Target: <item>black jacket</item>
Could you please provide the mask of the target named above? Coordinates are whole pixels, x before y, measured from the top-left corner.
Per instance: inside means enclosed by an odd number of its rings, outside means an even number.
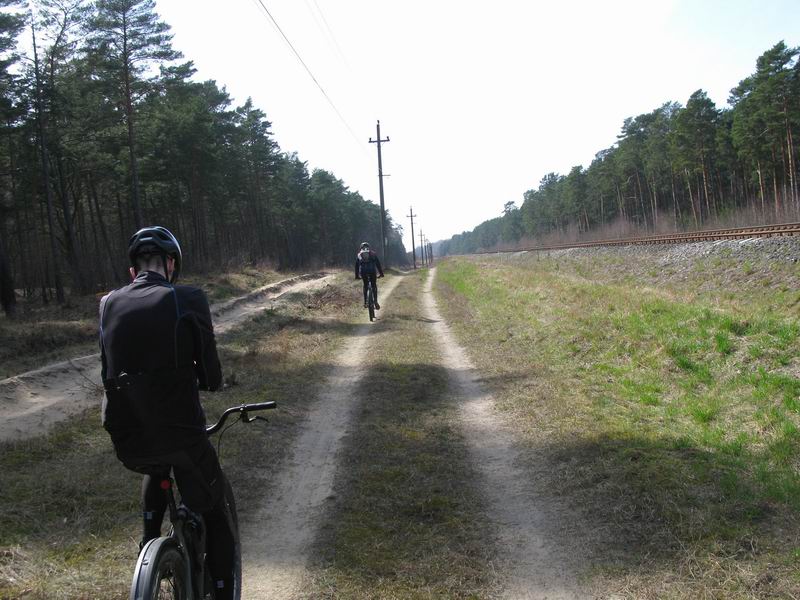
[[[157,272],[141,272],[132,283],[103,297],[100,304],[100,340],[103,381],[106,393],[103,405],[103,425],[110,434],[118,456],[124,462],[132,458],[150,457],[190,446],[204,438],[205,416],[199,400],[198,389],[216,390],[221,386],[222,378],[208,302],[202,290],[187,286],[173,286]]]
[[[358,277],[369,274],[375,274],[376,270],[383,277],[383,273],[380,261],[375,251],[369,250],[366,257],[362,256],[366,253],[362,252],[357,253],[355,264],[355,276]]]

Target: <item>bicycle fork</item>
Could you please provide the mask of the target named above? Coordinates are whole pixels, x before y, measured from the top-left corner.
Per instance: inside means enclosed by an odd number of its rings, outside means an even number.
[[[173,534],[178,540],[180,549],[185,559],[187,590],[189,598],[202,598],[204,593],[206,532],[204,522],[201,516],[194,513],[184,505],[178,506],[176,502],[171,479],[163,479],[160,485],[167,495],[170,520],[173,525]]]

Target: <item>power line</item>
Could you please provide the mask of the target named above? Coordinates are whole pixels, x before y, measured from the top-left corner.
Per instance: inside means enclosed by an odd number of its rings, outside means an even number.
[[[347,129],[364,153],[368,154],[367,149],[356,135],[339,110],[325,91],[287,36],[281,28],[262,0],[253,0],[260,6],[276,28],[292,51],[300,63],[316,85]]]
[[[345,65],[349,70],[350,66],[328,22],[317,1],[318,0],[312,0],[333,42],[339,54]]]

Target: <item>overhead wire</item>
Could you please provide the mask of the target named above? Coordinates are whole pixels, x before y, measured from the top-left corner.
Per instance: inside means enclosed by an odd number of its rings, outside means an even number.
[[[325,26],[330,37],[333,41],[335,47],[340,57],[348,69],[351,68],[339,44],[335,35],[317,1],[318,0],[312,0]]]
[[[365,154],[369,155],[368,151],[361,140],[355,133],[347,121],[309,68],[285,33],[262,0],[253,0],[263,11],[283,38],[307,73],[323,95],[353,138]]]

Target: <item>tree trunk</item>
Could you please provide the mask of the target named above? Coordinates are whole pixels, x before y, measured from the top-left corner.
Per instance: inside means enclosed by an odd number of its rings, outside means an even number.
[[[626,219],[626,214],[625,210],[624,201],[619,185],[615,182],[615,186],[617,193],[617,197],[620,215],[624,219],[622,220]]]
[[[63,214],[65,242],[69,266],[73,279],[73,285],[82,292],[86,291],[81,268],[82,262],[78,257],[77,238],[75,230],[75,216],[72,211],[69,202],[67,186],[64,176],[63,161],[60,155],[56,159],[56,169],[59,185],[59,195]]]
[[[689,195],[690,199],[690,203],[692,210],[692,214],[695,226],[695,228],[699,228],[699,221],[692,189],[691,184],[690,174],[688,170],[689,169],[685,169],[686,181]]]
[[[16,311],[16,298],[14,280],[10,265],[7,259],[5,248],[6,240],[4,220],[0,225],[0,306],[9,318],[13,318]]]
[[[712,212],[706,165],[706,163],[704,155],[704,151],[701,151],[701,166],[703,186],[704,196],[705,196],[706,212],[707,218],[709,218],[716,212],[714,211]],[[698,194],[699,196],[699,189]]]
[[[128,43],[127,32],[125,32],[123,38],[123,79],[125,98],[124,98],[131,170],[131,182],[132,194],[131,198],[133,207],[135,221],[137,230],[142,228],[144,223],[140,200],[139,187],[138,165],[135,148],[134,108],[133,106],[130,75],[130,59],[128,49]]]
[[[656,182],[654,176],[651,182],[651,197],[653,220],[653,227],[654,233],[657,229],[658,221],[658,202]]]
[[[774,209],[776,221],[780,219],[780,205],[779,192],[777,182],[777,176],[775,167],[773,161],[773,182],[774,204]]]
[[[645,206],[644,201],[644,196],[641,184],[638,168],[635,169],[636,181],[636,186],[638,191],[639,201],[640,208],[642,212],[642,218],[644,223],[645,230],[647,230],[648,226]]]
[[[601,226],[605,226],[604,205],[604,196],[601,192],[600,197],[600,208]]]
[[[30,260],[30,256],[33,252],[29,245],[24,229],[17,196],[17,175],[16,171],[17,167],[15,148],[10,135],[8,138],[8,149],[10,172],[10,185],[11,199],[13,207],[16,238],[19,247],[22,278],[21,285],[26,289],[30,283],[26,267],[26,261]],[[12,128],[10,118],[7,122],[8,129]],[[28,211],[25,212],[27,217]]]
[[[674,174],[671,166],[670,171],[671,197],[672,197],[673,205],[674,228],[677,232],[679,225],[679,210],[678,203],[676,195],[674,178]]]
[[[41,88],[38,58],[34,26],[32,22],[31,27],[32,31],[36,87],[36,110],[41,156],[42,182],[45,189],[47,212],[47,218],[50,240],[51,259],[53,264],[53,275],[57,301],[63,305],[66,301],[63,285],[60,278],[58,252],[55,234],[55,222],[52,192],[50,183],[49,160],[46,138],[46,130],[43,120],[43,113],[41,105]]]
[[[784,118],[784,122],[786,133],[786,149],[788,157],[788,170],[791,203],[796,209],[798,204],[798,191],[796,175],[793,138],[791,123],[789,118],[788,99],[784,96],[783,110]]]
[[[108,234],[102,215],[95,183],[90,173],[87,173],[86,177],[87,181],[87,185],[94,207],[95,213],[99,228],[106,251],[108,255],[111,272],[114,283],[118,284],[122,283],[120,273],[116,266],[116,262],[114,259],[115,253]]]

